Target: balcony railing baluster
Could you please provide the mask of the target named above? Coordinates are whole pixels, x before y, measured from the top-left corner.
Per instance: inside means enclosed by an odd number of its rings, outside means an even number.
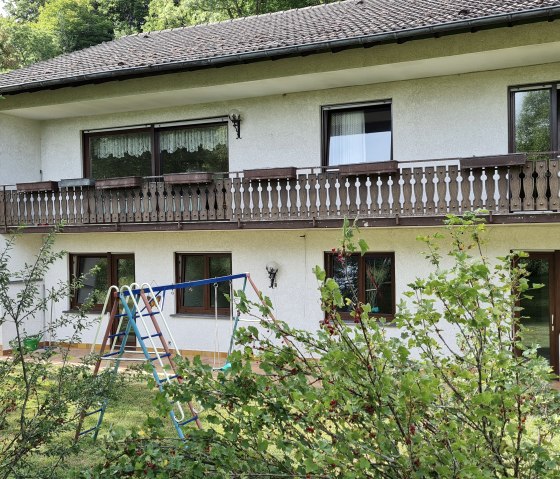
[[[0,228],[6,229],[17,225],[36,226],[53,225],[64,222],[72,226],[90,226],[108,224],[157,224],[212,222],[262,222],[342,219],[345,215],[352,218],[432,217],[484,208],[498,215],[516,214],[522,212],[560,212],[560,163],[556,154],[538,154],[528,160],[517,155],[506,155],[502,157],[487,157],[398,164],[392,167],[366,165],[360,168],[351,165],[339,171],[335,168],[283,168],[272,170],[269,177],[266,170],[250,170],[212,179],[209,174],[180,174],[162,181],[156,178],[104,185],[98,188],[86,183],[56,187],[56,183],[42,181],[35,191],[34,184],[23,184],[21,189],[3,186],[0,192]],[[53,188],[49,190],[44,186],[53,183]]]

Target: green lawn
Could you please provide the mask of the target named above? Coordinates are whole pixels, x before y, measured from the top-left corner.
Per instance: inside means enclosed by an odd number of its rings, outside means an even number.
[[[157,391],[148,387],[147,382],[140,379],[131,379],[119,388],[118,398],[109,402],[99,434],[98,442],[93,442],[92,433],[83,436],[80,440],[81,449],[79,453],[69,456],[66,460],[64,466],[60,468],[56,477],[69,478],[74,478],[82,471],[99,463],[103,458],[99,446],[100,439],[107,435],[112,428],[121,428],[126,431],[135,428],[140,428],[148,415],[157,416],[156,408],[152,403]],[[52,459],[36,455],[32,460],[36,465],[36,470],[48,471],[52,469]],[[164,421],[169,437],[176,438],[176,433],[169,416],[165,416]],[[66,443],[73,441],[74,437],[73,433],[65,433],[56,440]],[[94,425],[97,415],[93,415],[86,420],[82,430],[86,430]]]

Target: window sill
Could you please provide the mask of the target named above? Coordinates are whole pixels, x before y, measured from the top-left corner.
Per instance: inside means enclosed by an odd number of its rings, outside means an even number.
[[[174,313],[167,316],[171,318],[184,319],[195,319],[212,320],[216,319],[215,314],[193,313]],[[221,321],[228,320],[229,322],[230,317],[226,315],[220,315],[216,318]]]
[[[69,309],[67,310],[63,310],[62,313],[65,314],[79,314],[81,310],[77,309]],[[85,312],[86,315],[100,315],[102,311],[103,310],[99,309],[97,310],[90,310]]]
[[[384,325],[386,327],[393,328],[397,328],[396,324],[394,323],[394,319],[390,319],[384,318],[386,319]],[[349,319],[342,319],[342,320],[345,324],[349,326],[356,325],[356,324],[353,320]],[[380,320],[382,318],[377,318],[377,322],[379,325],[382,324]]]

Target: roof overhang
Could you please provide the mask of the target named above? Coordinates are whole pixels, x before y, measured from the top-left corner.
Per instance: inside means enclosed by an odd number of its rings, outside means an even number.
[[[560,5],[508,14],[497,15],[433,25],[417,28],[400,30],[365,36],[349,38],[333,41],[304,44],[233,55],[221,56],[193,61],[188,61],[165,64],[155,64],[127,69],[75,76],[8,86],[0,88],[0,95],[11,95],[65,87],[99,83],[187,71],[243,64],[267,60],[275,60],[297,56],[304,56],[328,52],[335,52],[360,47],[367,48],[386,43],[402,43],[414,40],[444,36],[489,29],[501,28],[530,23],[551,21],[560,18]]]

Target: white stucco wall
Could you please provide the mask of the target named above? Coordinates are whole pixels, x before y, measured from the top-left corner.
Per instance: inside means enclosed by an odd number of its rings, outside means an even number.
[[[4,114],[0,114],[0,185],[7,185],[22,182],[39,181],[41,177],[40,130],[40,122],[16,117]]]
[[[160,285],[174,283],[174,252],[232,252],[232,273],[249,272],[256,283],[272,299],[278,317],[296,327],[315,330],[322,318],[316,281],[312,272],[313,265],[323,265],[324,252],[339,244],[339,230],[313,230],[201,232],[62,234],[57,241],[57,247],[73,253],[135,253],[136,281],[148,282]],[[396,295],[398,300],[406,289],[406,285],[431,268],[421,256],[425,246],[416,240],[417,235],[434,233],[436,228],[362,228],[361,235],[368,243],[372,252],[395,252]],[[489,226],[486,254],[491,258],[507,254],[512,249],[525,249],[531,251],[550,251],[560,249],[560,224],[540,225]],[[175,299],[173,295],[167,295],[165,311],[179,348],[191,350],[215,351],[214,340],[216,323],[213,317],[175,315]],[[68,260],[54,264],[45,279],[46,287],[68,278]],[[278,288],[269,289],[265,265],[272,259],[281,266],[277,278]],[[218,320],[220,350],[226,351],[229,340],[229,321]],[[69,302],[65,300],[54,306],[53,314],[55,318],[68,308]],[[95,331],[93,327],[84,333],[82,340],[88,344],[93,341]],[[68,328],[60,331],[60,337],[72,334],[72,330]],[[8,331],[4,331],[3,343],[7,344]],[[399,331],[390,328],[390,335],[397,335]],[[454,333],[447,327],[446,333],[450,338]],[[92,326],[95,315],[91,315]]]
[[[235,101],[193,105],[155,110],[48,121],[41,130],[41,155],[44,178],[53,180],[82,176],[81,130],[93,129],[222,116],[234,107],[242,112],[241,139],[236,139],[231,125],[229,144],[231,172],[251,168],[282,166],[312,166],[321,164],[321,106],[392,99],[394,159],[400,161],[501,154],[508,153],[508,86],[550,81],[560,79],[560,63],[539,66],[378,84],[263,97]]]
[[[21,278],[16,277],[15,272],[22,270],[25,264],[30,265],[34,263],[34,259],[41,246],[41,235],[30,235],[28,236],[20,236],[9,253],[8,268],[11,274],[8,287],[11,297],[15,298],[17,294],[22,288]],[[2,323],[0,327],[0,348],[9,349],[9,341],[15,337],[15,326],[13,320],[5,314],[4,305],[0,305],[0,316],[2,319]],[[24,332],[30,334],[34,334],[42,330],[45,323],[46,318],[43,312],[39,312],[33,317],[23,323]],[[0,235],[0,253],[5,251],[8,235]],[[36,284],[38,292],[38,298],[42,298],[44,293],[43,287],[45,282],[41,281]]]

